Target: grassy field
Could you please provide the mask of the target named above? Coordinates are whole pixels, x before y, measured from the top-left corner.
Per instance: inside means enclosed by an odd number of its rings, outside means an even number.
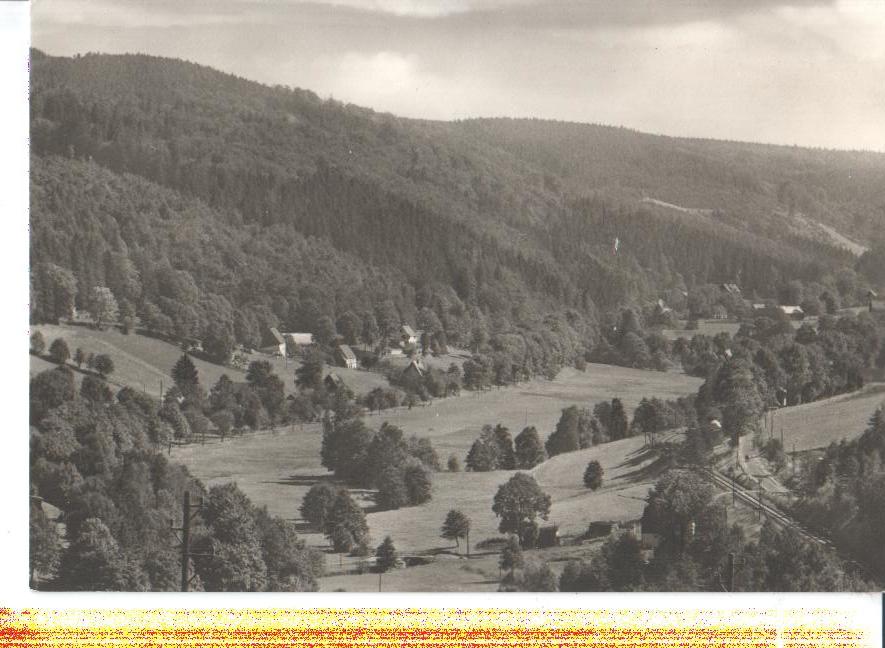
[[[430,436],[443,461],[452,452],[462,461],[484,423],[502,422],[516,433],[526,423],[537,426],[543,438],[551,432],[562,408],[574,403],[590,406],[602,399],[620,396],[630,410],[643,395],[669,397],[693,393],[701,381],[683,375],[652,372],[592,364],[586,372],[565,369],[555,381],[536,380],[522,385],[436,401],[429,406],[389,411],[366,419],[375,428],[387,419],[402,427],[406,433]],[[173,448],[172,459],[183,462],[207,485],[236,481],[255,503],[266,506],[273,513],[298,522],[303,537],[311,545],[325,547],[325,538],[300,525],[298,511],[302,498],[313,482],[330,477],[319,461],[321,430],[316,424],[256,433],[219,442]],[[642,451],[642,438],[632,438],[553,458],[532,471],[554,501],[549,521],[559,524],[563,534],[581,534],[592,520],[625,520],[640,517],[645,496],[656,476],[653,458]],[[371,492],[352,492],[369,509],[368,520],[374,543],[391,534],[400,552],[446,552],[454,547],[439,536],[439,526],[450,508],[461,508],[472,520],[471,544],[498,536],[497,521],[491,510],[492,496],[512,472],[498,471],[489,473],[443,472],[434,475],[433,499],[425,505],[392,511],[371,512]],[[416,580],[416,570],[439,570],[439,563],[431,566],[406,569],[400,578],[413,579],[414,587],[404,583],[395,586],[404,590],[426,588],[429,581],[438,589],[497,588],[480,574],[459,568],[441,575],[439,581]],[[377,589],[376,575],[325,578],[323,589]],[[593,493],[582,486],[582,475],[588,461],[598,459],[606,472],[604,487]]]
[[[885,402],[885,383],[869,383],[862,391],[778,410],[774,413],[773,434],[778,437],[782,428],[785,450],[793,451],[794,443],[796,451],[802,451],[825,447],[835,440],[837,442],[844,438],[849,440],[858,436],[866,429],[869,420],[876,408]]]
[[[167,389],[172,383],[170,371],[183,352],[179,347],[163,340],[137,334],[125,335],[115,329],[98,330],[85,326],[64,326],[40,325],[33,328],[41,331],[46,341],[47,350],[54,339],[61,337],[66,340],[72,354],[78,346],[86,352],[109,354],[114,361],[115,371],[110,377],[110,382],[118,387],[129,386],[159,397],[161,388]],[[386,386],[388,381],[382,376],[373,372],[326,366],[326,372],[335,371],[356,394],[365,393],[378,386]],[[245,382],[245,371],[215,364],[194,357],[193,360],[199,372],[201,384],[208,390],[223,373],[236,382]],[[294,375],[298,362],[253,353],[249,360],[266,360],[271,362],[275,371],[283,380],[287,394],[295,392]],[[47,360],[31,356],[31,374],[53,367]]]

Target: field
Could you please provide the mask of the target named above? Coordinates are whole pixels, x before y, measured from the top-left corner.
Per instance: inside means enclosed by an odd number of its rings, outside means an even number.
[[[774,415],[774,435],[778,436],[782,428],[785,450],[790,451],[794,449],[802,451],[825,447],[833,441],[837,442],[844,438],[849,440],[858,436],[866,429],[869,420],[876,408],[885,402],[885,383],[870,383],[860,391],[814,402],[777,410]]]
[[[452,453],[462,461],[484,423],[504,422],[515,435],[526,423],[537,426],[543,439],[551,432],[562,408],[574,403],[589,406],[600,400],[620,396],[630,412],[642,396],[674,397],[695,392],[701,381],[679,374],[650,372],[603,365],[590,365],[585,373],[567,368],[555,381],[537,380],[517,386],[439,400],[425,407],[402,408],[366,418],[374,428],[386,419],[403,428],[407,434],[430,436],[443,461]],[[267,506],[272,513],[298,521],[298,506],[312,483],[330,477],[319,461],[321,429],[314,424],[256,433],[219,442],[173,448],[172,458],[185,464],[208,486],[235,480],[256,504]],[[549,521],[559,524],[563,534],[580,534],[591,520],[632,520],[641,514],[644,498],[656,475],[652,457],[642,451],[642,438],[633,438],[555,457],[532,471],[554,501]],[[371,492],[352,492],[369,510],[368,519],[373,539],[377,542],[389,533],[400,551],[447,552],[453,547],[439,536],[439,528],[448,509],[457,507],[472,518],[471,543],[498,536],[497,522],[491,510],[491,500],[496,488],[510,477],[511,471],[435,473],[432,501],[422,506],[390,511],[371,512]],[[606,473],[605,484],[598,492],[588,491],[581,482],[585,465],[594,458],[600,461]],[[321,535],[302,527],[303,537],[314,546],[327,545]],[[468,570],[463,577],[474,578]]]
[[[109,354],[114,361],[115,370],[108,381],[117,387],[129,386],[159,398],[161,389],[167,389],[172,383],[170,371],[183,352],[179,347],[166,341],[138,334],[125,335],[115,329],[97,330],[87,326],[64,326],[40,325],[32,328],[41,332],[46,340],[47,349],[54,339],[61,337],[66,340],[72,354],[78,346],[86,352]],[[335,367],[326,367],[326,372],[335,371],[356,394],[365,393],[378,386],[386,386],[388,381],[384,377],[372,372]],[[223,373],[236,382],[245,382],[245,372],[234,368],[222,366],[194,357],[193,360],[199,372],[201,384],[208,390]],[[266,360],[271,362],[275,371],[283,380],[287,394],[295,392],[294,375],[298,362],[253,353],[249,360]],[[47,360],[31,356],[31,374],[53,367]]]

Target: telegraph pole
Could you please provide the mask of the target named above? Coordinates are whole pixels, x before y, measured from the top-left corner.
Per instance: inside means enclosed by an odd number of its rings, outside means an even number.
[[[190,569],[190,558],[196,555],[190,551],[190,524],[193,518],[196,514],[203,506],[202,497],[199,503],[195,504],[191,504],[189,491],[186,490],[183,495],[182,510],[182,527],[171,529],[176,532],[181,532],[180,542],[181,556],[181,567],[180,587],[181,591],[185,592],[189,591],[189,585],[191,580]]]
[[[189,491],[185,491],[183,501],[183,505],[181,555],[181,591],[187,592],[189,587],[189,569],[190,531],[190,495]]]

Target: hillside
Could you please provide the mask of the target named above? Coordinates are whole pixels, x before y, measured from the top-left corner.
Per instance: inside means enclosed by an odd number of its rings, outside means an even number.
[[[308,91],[262,85],[182,61],[137,55],[58,58],[34,51],[32,65],[32,321],[58,320],[57,283],[66,285],[79,309],[86,306],[93,286],[105,286],[145,324],[168,335],[256,346],[269,342],[269,327],[316,332],[325,318],[377,324],[386,335],[405,322],[444,332],[450,343],[465,347],[488,336],[496,351],[518,344],[528,372],[544,374],[574,361],[597,342],[603,316],[620,307],[653,303],[665,290],[739,279],[746,291],[773,297],[788,279],[823,283],[855,258],[829,238],[801,235],[777,220],[776,208],[818,220],[838,233],[864,242],[881,216],[885,155],[835,153],[656,137],[625,130],[550,122],[483,120],[449,123],[408,120],[322,99]],[[789,198],[790,187],[818,186],[816,202]],[[713,212],[682,212],[641,202],[646,198]],[[611,253],[614,238],[622,242],[618,254]]]

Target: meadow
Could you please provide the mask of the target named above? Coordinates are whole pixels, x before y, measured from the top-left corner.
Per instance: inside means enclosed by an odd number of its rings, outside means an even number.
[[[885,383],[870,383],[859,391],[805,404],[785,408],[775,411],[773,415],[773,435],[779,438],[782,430],[785,451],[791,452],[794,448],[799,452],[826,447],[832,442],[838,442],[843,439],[850,440],[861,435],[867,427],[869,420],[876,408],[885,403]]]

